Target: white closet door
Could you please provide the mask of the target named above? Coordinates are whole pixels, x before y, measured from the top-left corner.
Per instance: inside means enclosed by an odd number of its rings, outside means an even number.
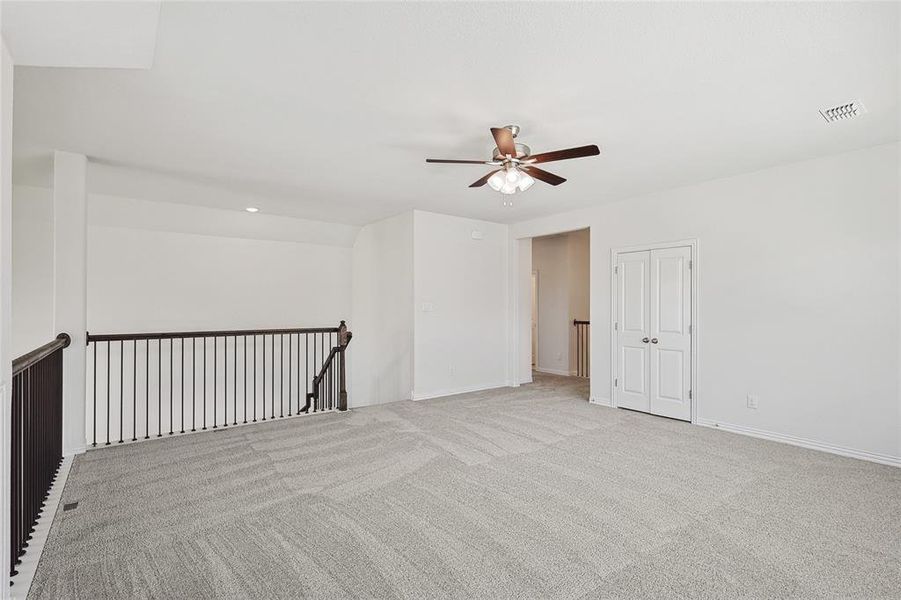
[[[649,350],[649,315],[650,251],[622,253],[617,255],[617,288],[618,292],[617,305],[617,383],[615,389],[617,406],[646,412],[650,411]]]
[[[678,419],[691,420],[690,384],[691,380],[691,289],[690,268],[691,250],[688,246],[650,251],[650,258],[650,351],[650,413]]]

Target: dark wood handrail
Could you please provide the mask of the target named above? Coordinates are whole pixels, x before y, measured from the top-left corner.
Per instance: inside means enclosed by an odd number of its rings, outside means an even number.
[[[580,325],[584,324],[585,325],[589,325],[591,321],[585,320],[580,320],[574,319],[573,323],[574,327],[576,325]]]
[[[343,351],[349,344],[352,338],[352,333],[347,331],[346,338],[346,343],[342,346],[340,345],[332,347],[331,351],[324,361],[323,365],[318,373],[314,376],[314,389],[320,383],[328,369],[332,360],[336,354]]]
[[[12,374],[15,375],[27,369],[58,350],[69,346],[71,342],[70,336],[65,333],[61,333],[54,340],[35,349],[17,358],[12,361]]]
[[[201,331],[179,332],[139,333],[104,334],[87,334],[87,343],[109,341],[155,340],[162,339],[226,337],[280,334],[302,334],[325,333],[335,333],[339,332],[339,327],[319,327],[317,328],[289,328],[242,330]]]

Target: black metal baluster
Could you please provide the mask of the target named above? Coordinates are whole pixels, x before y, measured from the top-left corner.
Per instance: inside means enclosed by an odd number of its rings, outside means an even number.
[[[161,379],[162,367],[161,357],[163,340],[159,337],[158,342],[158,433],[157,437],[162,437],[161,417],[162,411],[161,399],[162,389]]]
[[[257,345],[256,343],[257,337],[255,333],[253,336],[253,422],[257,422],[257,403],[256,399],[257,381],[256,372],[257,374]]]
[[[305,395],[311,391],[311,384],[309,376],[309,334],[305,332],[304,336],[305,340],[305,357],[304,372],[305,370],[304,379],[304,393]]]
[[[169,436],[173,435],[173,423],[174,419],[173,400],[173,382],[174,378],[173,359],[174,347],[173,342],[173,338],[169,338],[170,344],[170,375],[169,379],[170,387],[170,427]]]
[[[110,342],[107,341],[107,394],[106,424],[106,439],[105,446],[110,444],[109,428],[110,416]]]
[[[223,405],[224,422],[223,427],[228,427],[227,408],[227,363],[228,365],[227,356],[227,336],[223,336],[224,349],[223,354],[224,375],[223,380],[223,384],[224,406]]]
[[[202,396],[203,406],[203,425],[202,430],[207,430],[207,425],[206,417],[207,413],[206,402],[207,380],[206,376],[207,370],[206,339],[204,336],[203,341],[203,392]]]
[[[123,443],[123,419],[124,397],[124,341],[120,341],[120,436],[119,443]]]
[[[283,334],[280,334],[280,351],[279,372],[280,394],[280,418],[284,418],[284,342],[284,338]]]
[[[266,353],[265,334],[263,334],[261,343],[262,355],[262,390],[261,388],[262,396],[262,421],[266,421],[266,412],[265,410],[266,406],[265,397],[266,387],[265,383],[266,371]]]
[[[233,365],[234,367],[233,371],[234,373],[233,380],[233,397],[234,409],[233,414],[234,416],[233,425],[237,425],[237,352],[238,348],[237,341],[237,334],[234,338],[234,361]]]
[[[317,335],[314,331],[313,336],[313,365],[314,379],[319,371],[317,356]],[[318,411],[319,397],[319,386],[315,383],[311,386],[314,394],[313,411],[314,412]]]
[[[214,335],[213,340],[213,359],[214,363],[213,368],[213,399],[212,397],[213,405],[213,429],[218,428],[217,419],[217,372],[218,368],[217,351],[218,344],[217,343],[217,339]]]
[[[248,397],[247,388],[247,377],[246,373],[247,367],[247,359],[246,355],[247,349],[247,337],[245,334],[243,337],[243,348],[244,346],[243,359],[244,366],[243,373],[244,403],[244,416],[243,423],[246,424],[247,422],[247,401]]]
[[[136,338],[133,342],[133,435],[132,442],[137,441],[136,424],[136,392],[137,370],[137,341]]]
[[[275,356],[274,333],[271,337],[271,409],[270,418],[274,419],[275,417],[274,411],[275,385]]]
[[[191,431],[196,432],[196,338],[192,336],[192,411],[192,426]]]
[[[183,336],[180,340],[180,362],[181,366],[180,389],[180,408],[181,424],[180,433],[185,433],[184,424],[184,420],[185,398],[184,393],[185,371],[184,367],[185,365],[184,361],[185,355],[185,339]]]
[[[293,335],[289,333],[289,337],[288,340],[289,344],[288,367],[288,415],[292,415],[292,388],[293,358],[293,354],[292,350],[293,346]]]
[[[148,338],[145,342],[145,369],[146,373],[145,380],[145,439],[149,439],[149,381],[150,376],[149,367],[149,355],[150,341]]]
[[[97,349],[98,343],[93,341],[93,439],[92,446],[96,448],[97,442],[97,436],[96,438],[97,430]]]

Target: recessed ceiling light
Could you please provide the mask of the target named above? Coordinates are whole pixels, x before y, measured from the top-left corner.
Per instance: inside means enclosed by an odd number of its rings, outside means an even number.
[[[258,208],[254,207],[246,207],[245,210],[247,212],[252,213],[256,213],[260,210]]]
[[[865,107],[861,101],[857,100],[833,107],[824,108],[819,111],[822,117],[829,123],[856,117],[867,112]]]

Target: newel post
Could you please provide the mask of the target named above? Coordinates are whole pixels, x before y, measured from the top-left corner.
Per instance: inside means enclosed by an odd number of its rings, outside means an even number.
[[[339,398],[338,411],[347,411],[346,369],[345,350],[353,334],[348,331],[344,320],[341,320],[338,330],[338,341],[340,349],[339,354]]]

